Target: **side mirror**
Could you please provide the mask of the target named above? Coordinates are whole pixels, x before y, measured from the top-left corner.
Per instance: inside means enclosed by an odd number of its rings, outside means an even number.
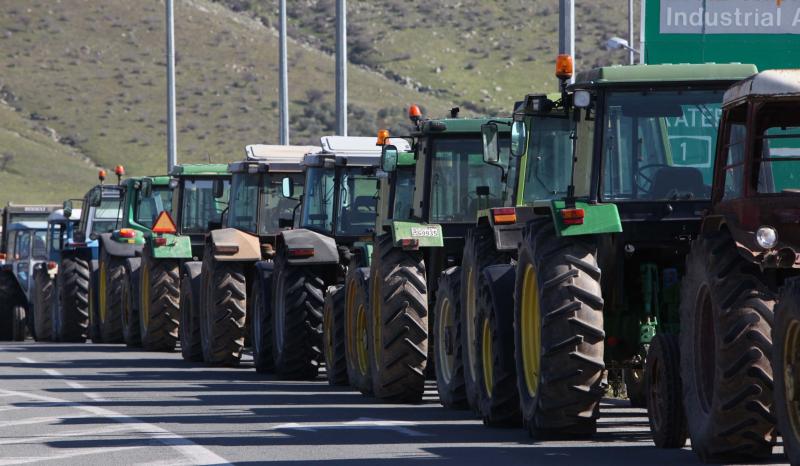
[[[63,204],[63,214],[65,218],[69,219],[72,215],[73,205],[71,200],[65,200]]]
[[[213,179],[212,189],[214,198],[220,198],[224,197],[224,193],[225,185],[224,180],[220,179]]]
[[[510,143],[511,154],[516,157],[522,156],[525,151],[527,143],[527,123],[523,120],[515,120],[512,125],[511,130],[511,145]]]
[[[294,180],[290,177],[284,177],[282,180],[282,195],[284,198],[291,199],[294,197]]]
[[[388,172],[392,172],[396,170],[398,157],[398,150],[396,146],[392,145],[387,145],[382,147],[381,162],[381,167],[383,171]]]
[[[579,108],[587,108],[591,105],[592,97],[591,93],[586,90],[576,90],[573,95],[573,103],[574,107]]]
[[[152,197],[153,187],[152,179],[148,178],[141,179],[140,192],[143,197]]]
[[[498,138],[499,130],[497,124],[493,123],[489,123],[481,125],[481,131],[483,142],[483,159],[485,163],[494,164],[498,163],[500,158],[499,155],[499,149]]]

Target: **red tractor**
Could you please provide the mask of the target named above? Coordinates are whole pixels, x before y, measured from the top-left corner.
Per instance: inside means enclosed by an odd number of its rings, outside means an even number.
[[[692,447],[703,461],[769,457],[776,442],[776,417],[793,466],[800,462],[800,279],[800,209],[800,70],[763,71],[732,86],[724,95],[716,156],[711,207],[704,218],[700,236],[693,242],[681,291],[680,341],[661,357],[647,362],[670,367],[680,347],[680,377],[671,379],[682,383],[684,410]]]

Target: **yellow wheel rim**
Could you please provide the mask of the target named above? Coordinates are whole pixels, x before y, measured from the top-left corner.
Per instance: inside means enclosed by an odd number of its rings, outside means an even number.
[[[374,277],[372,283],[372,293],[370,297],[372,308],[373,345],[372,349],[374,360],[377,368],[381,368],[381,352],[382,348],[381,331],[382,322],[381,315],[381,297],[379,293],[380,292],[379,277]]]
[[[467,345],[468,369],[470,380],[474,381],[477,380],[478,371],[477,362],[477,353],[474,342],[477,342],[476,315],[475,307],[476,299],[476,293],[474,279],[474,268],[470,267],[467,271],[467,281],[461,286],[466,286],[466,303],[464,303],[464,308],[467,338],[469,344]]]
[[[783,351],[783,358],[784,390],[787,412],[795,439],[800,439],[800,393],[797,392],[800,387],[800,382],[797,369],[800,362],[800,321],[796,320],[792,320],[788,326],[784,340]]]
[[[483,376],[486,393],[487,395],[491,396],[493,385],[493,367],[492,338],[489,318],[485,318],[482,327],[482,350]]]
[[[356,323],[355,330],[358,368],[361,375],[366,376],[368,372],[368,334],[367,330],[368,326],[365,306],[359,304],[356,314]]]
[[[140,304],[140,318],[144,329],[147,330],[149,325],[149,316],[150,318],[149,307],[150,302],[149,295],[149,287],[150,283],[149,278],[149,267],[144,266],[141,267],[140,284],[141,295]]]
[[[104,322],[106,317],[106,278],[107,274],[105,261],[101,261],[99,265],[99,307],[98,312],[100,323]]]
[[[436,340],[435,348],[437,356],[437,363],[440,370],[439,372],[445,384],[449,383],[452,377],[452,372],[455,358],[455,354],[447,354],[446,343],[446,331],[454,325],[454,321],[451,303],[446,297],[442,301],[438,311],[437,319]]]
[[[528,393],[531,398],[535,397],[537,392],[540,370],[541,346],[541,320],[537,278],[533,266],[528,264],[524,273],[520,314],[521,314],[521,340],[524,377]]]

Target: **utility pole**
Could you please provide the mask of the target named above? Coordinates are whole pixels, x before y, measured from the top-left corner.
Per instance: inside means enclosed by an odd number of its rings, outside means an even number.
[[[346,13],[346,0],[336,0],[336,104],[336,114],[337,134],[341,136],[347,136],[348,131],[347,126],[347,46]]]
[[[639,64],[645,64],[645,42],[646,4],[646,0],[640,0],[641,7],[640,16],[640,33],[639,56]]]
[[[574,0],[559,0],[559,54],[568,54],[573,58],[574,68],[577,69],[577,63],[575,60],[575,43],[574,39],[575,33],[575,4]],[[570,84],[574,82],[574,73],[573,77],[569,80]]]
[[[635,64],[635,57],[633,48],[634,40],[634,0],[628,0],[628,43],[630,48],[628,49],[629,61],[631,65]]]
[[[167,110],[168,116],[168,136],[167,173],[171,173],[173,167],[177,164],[176,135],[175,70],[174,26],[174,9],[173,0],[166,0],[167,43],[167,94],[168,106]]]
[[[289,145],[289,120],[288,97],[288,75],[287,52],[286,10],[286,0],[280,0],[279,3],[279,124],[279,143],[282,145]]]

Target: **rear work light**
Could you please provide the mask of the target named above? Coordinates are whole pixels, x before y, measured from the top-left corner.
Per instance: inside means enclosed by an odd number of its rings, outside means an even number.
[[[516,223],[517,220],[515,208],[511,207],[512,208],[496,208],[491,210],[494,223],[499,225],[510,224]]]
[[[124,238],[128,239],[135,238],[135,230],[134,230],[130,228],[124,228],[120,229],[118,234],[120,238]]]
[[[288,256],[292,258],[305,258],[314,256],[314,248],[289,248],[288,251]]]
[[[584,209],[579,208],[561,209],[561,214],[562,222],[566,225],[581,225],[584,223],[584,219],[585,213]]]
[[[401,239],[400,243],[403,250],[415,250],[419,249],[419,240],[417,239]]]

